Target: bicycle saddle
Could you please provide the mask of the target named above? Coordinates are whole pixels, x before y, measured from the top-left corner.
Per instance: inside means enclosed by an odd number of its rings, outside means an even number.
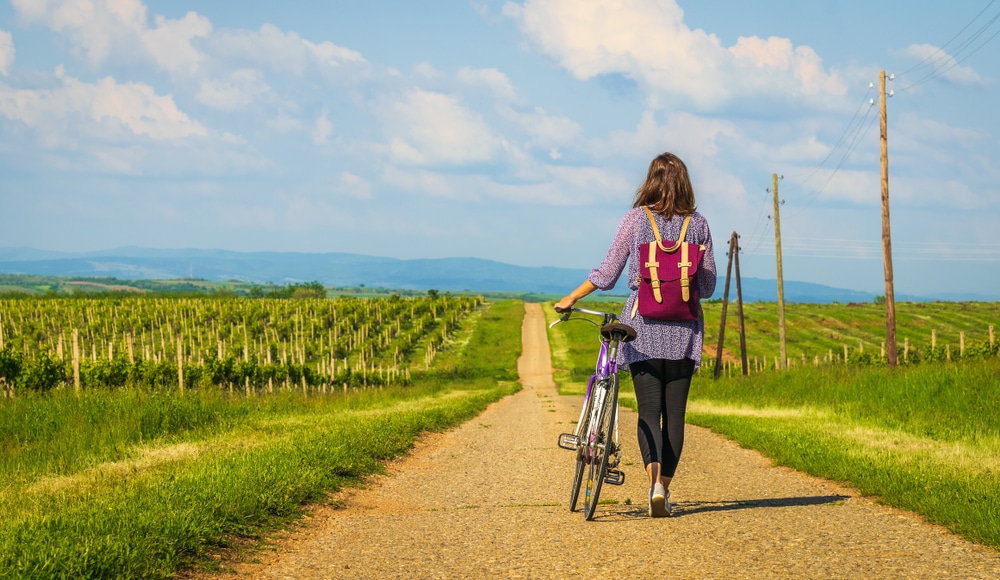
[[[623,342],[630,342],[636,338],[636,331],[631,327],[624,324],[615,322],[606,324],[601,327],[601,335],[606,341],[617,340]]]

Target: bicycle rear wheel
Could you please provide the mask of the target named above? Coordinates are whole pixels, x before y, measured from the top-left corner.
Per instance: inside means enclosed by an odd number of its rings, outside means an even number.
[[[584,500],[584,511],[587,521],[592,520],[597,507],[603,482],[608,470],[609,458],[616,451],[613,439],[615,411],[614,407],[617,402],[617,375],[612,375],[607,388],[594,404],[596,421],[589,430],[589,444],[587,449],[590,463],[587,470],[587,475]]]
[[[593,393],[587,399],[585,408],[582,414],[582,420],[575,432],[583,443],[576,449],[576,462],[574,478],[572,483],[569,507],[571,512],[576,511],[578,501],[583,478],[588,462],[589,453],[586,442],[588,438],[591,412],[593,407],[594,398]]]

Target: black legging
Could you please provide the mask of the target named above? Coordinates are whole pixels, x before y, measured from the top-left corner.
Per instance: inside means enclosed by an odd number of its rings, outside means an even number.
[[[695,363],[690,359],[675,360],[652,359],[629,364],[633,380],[638,408],[638,440],[645,466],[655,462],[661,463],[661,476],[674,477],[683,446],[686,405]],[[669,444],[664,446],[664,433]]]

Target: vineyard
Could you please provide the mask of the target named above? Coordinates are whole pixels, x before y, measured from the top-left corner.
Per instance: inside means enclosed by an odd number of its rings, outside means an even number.
[[[146,387],[186,389],[215,388],[246,392],[298,389],[305,393],[408,384],[412,373],[429,368],[439,348],[459,330],[462,319],[478,311],[485,304],[483,298],[441,296],[410,298],[393,297],[382,299],[311,299],[153,298],[131,297],[91,299],[72,298],[0,300],[0,382],[6,395],[14,396],[19,388],[42,392],[53,388]]]
[[[786,335],[788,366],[842,364],[869,366],[885,366],[885,305],[873,303],[849,304],[789,304],[786,308]],[[896,304],[898,361],[903,365],[934,361],[938,362],[995,356],[1000,349],[994,329],[1000,322],[1000,303],[981,302],[955,303],[932,302],[928,303],[905,302]],[[778,317],[775,303],[754,303],[744,305],[748,361],[751,373],[772,370],[777,366],[780,351]],[[718,341],[721,306],[717,303],[705,303],[705,324],[706,363],[711,364]],[[724,360],[728,367],[739,361],[740,347],[735,304],[729,304],[724,349]]]

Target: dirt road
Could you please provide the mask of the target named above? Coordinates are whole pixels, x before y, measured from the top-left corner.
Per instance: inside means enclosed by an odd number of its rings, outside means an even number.
[[[967,542],[908,513],[881,506],[841,486],[784,468],[772,467],[768,460],[704,429],[689,426],[683,460],[672,490],[676,516],[660,520],[645,517],[647,489],[635,437],[636,415],[628,410],[620,412],[626,482],[623,487],[605,486],[602,499],[615,502],[600,506],[594,522],[566,509],[573,457],[554,445],[560,432],[570,430],[581,399],[558,396],[553,383],[543,315],[538,305],[527,305],[523,332],[524,354],[518,364],[524,390],[491,406],[483,414],[455,430],[426,438],[409,456],[390,465],[390,475],[378,478],[368,489],[345,494],[345,508],[321,507],[307,524],[279,539],[274,550],[261,553],[256,563],[237,566],[240,576],[259,578],[462,578],[466,577],[561,578],[573,576],[634,578],[668,577],[757,578],[783,576],[816,578],[877,577],[933,577],[1000,578],[1000,553]]]

